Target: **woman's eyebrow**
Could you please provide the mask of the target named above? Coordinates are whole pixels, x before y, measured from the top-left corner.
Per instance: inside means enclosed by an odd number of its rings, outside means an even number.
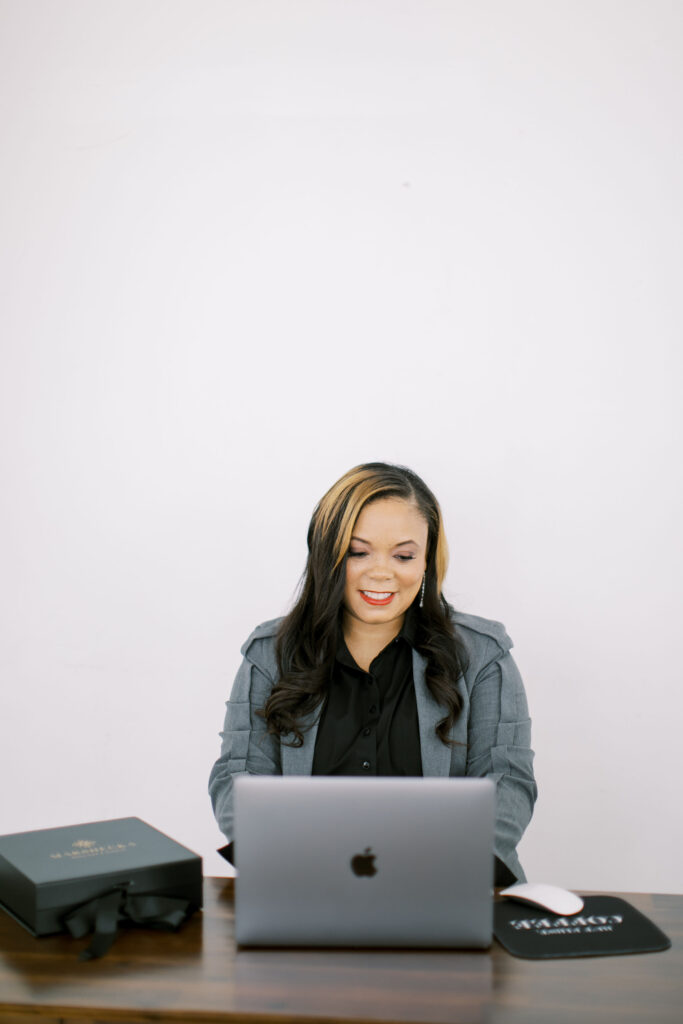
[[[403,546],[409,544],[413,544],[417,545],[417,542],[411,539],[396,543],[393,547],[398,547]],[[366,544],[370,545],[372,542],[354,535],[351,537],[351,541],[355,541]]]

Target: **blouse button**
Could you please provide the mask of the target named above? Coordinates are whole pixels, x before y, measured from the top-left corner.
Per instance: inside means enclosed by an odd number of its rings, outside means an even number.
[[[365,736],[369,736],[371,733],[371,728],[367,727],[363,730],[363,735]]]
[[[377,713],[376,712],[377,710],[377,706],[373,704],[373,705],[370,706],[369,710],[371,714]]]
[[[371,766],[369,760],[368,762],[367,760],[362,762],[362,768],[365,770],[369,770]]]

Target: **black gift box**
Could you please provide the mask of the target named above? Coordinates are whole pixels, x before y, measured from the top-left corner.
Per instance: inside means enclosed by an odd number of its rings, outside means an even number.
[[[131,897],[171,897],[188,902],[188,912],[202,907],[202,861],[200,857],[138,818],[132,817],[8,835],[0,837],[0,905],[34,935],[42,935],[63,931],[65,918],[76,908],[117,889]]]

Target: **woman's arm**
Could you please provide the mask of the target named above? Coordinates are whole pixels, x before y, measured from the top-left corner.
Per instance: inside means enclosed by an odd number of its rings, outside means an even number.
[[[272,655],[268,658],[263,645],[273,642],[268,638],[253,640],[251,636],[243,648],[244,659],[238,671],[226,709],[220,756],[213,766],[209,782],[209,790],[215,815],[221,830],[230,841],[233,837],[233,780],[239,774],[281,774],[279,739],[267,733],[266,721],[255,712],[265,704],[274,684],[267,670],[272,664]]]
[[[530,820],[537,794],[533,770],[533,752],[530,747],[531,725],[523,682],[511,654],[507,651],[486,665],[478,673],[471,690],[468,735],[467,775],[490,777],[497,784],[497,807],[494,852],[520,881],[525,878],[517,857],[516,847]]]

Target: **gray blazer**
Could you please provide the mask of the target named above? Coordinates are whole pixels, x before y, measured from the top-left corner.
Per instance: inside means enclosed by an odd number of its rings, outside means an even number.
[[[510,653],[511,641],[501,623],[457,612],[452,615],[456,630],[466,649],[469,665],[457,684],[464,706],[451,736],[461,744],[449,748],[435,735],[435,726],[444,716],[444,709],[432,697],[425,683],[426,659],[413,650],[413,666],[424,776],[485,776],[497,782],[497,814],[494,851],[520,881],[525,878],[515,849],[530,819],[537,793],[533,772],[533,752],[530,748],[530,721],[522,679]],[[209,790],[219,827],[229,840],[233,833],[233,778],[240,774],[311,774],[320,710],[303,720],[304,742],[299,748],[287,746],[286,739],[267,734],[265,721],[254,712],[264,705],[278,676],[275,649],[276,636],[281,618],[258,625],[242,647],[243,661],[235,680],[226,711],[220,756],[210,773]]]

